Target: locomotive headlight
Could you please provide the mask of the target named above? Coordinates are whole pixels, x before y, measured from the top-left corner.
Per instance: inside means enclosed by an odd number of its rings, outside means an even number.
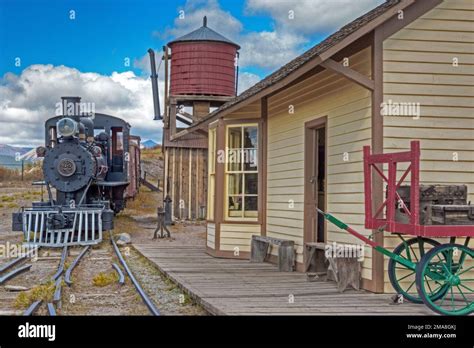
[[[57,122],[57,131],[59,136],[70,137],[74,135],[78,132],[78,126],[77,122],[76,122],[70,118],[63,118]]]

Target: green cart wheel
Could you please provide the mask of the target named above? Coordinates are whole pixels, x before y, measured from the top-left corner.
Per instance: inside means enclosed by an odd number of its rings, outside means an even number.
[[[389,260],[388,269],[389,278],[393,288],[407,300],[414,303],[423,303],[423,302],[416,289],[416,273],[414,269],[407,268],[407,266],[401,264],[391,257]],[[418,237],[403,242],[394,249],[393,253],[418,265],[419,262],[426,253],[435,247],[440,245],[440,243],[434,240],[426,238]],[[441,297],[446,289],[440,287],[439,291],[431,292],[431,298],[435,301]],[[431,281],[427,283],[433,289],[437,288],[435,281]]]
[[[467,315],[474,312],[474,251],[470,248],[466,246],[457,244],[443,244],[432,249],[424,256],[417,266],[416,275],[416,285],[419,295],[427,306],[435,312],[446,315]],[[442,297],[434,301],[430,296],[431,291],[428,287],[427,279],[437,282],[439,290],[444,289]]]

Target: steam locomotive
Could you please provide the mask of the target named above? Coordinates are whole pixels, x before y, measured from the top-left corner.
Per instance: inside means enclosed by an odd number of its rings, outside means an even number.
[[[52,117],[45,122],[45,145],[36,148],[37,156],[43,158],[42,166],[44,181],[33,183],[45,186],[48,194],[48,201],[33,202],[32,207],[24,208],[19,212],[13,214],[13,231],[23,231],[26,243],[41,246],[60,246],[98,244],[102,239],[103,231],[113,229],[114,215],[125,208],[125,191],[131,180],[136,180],[129,174],[137,172],[136,168],[130,169],[130,164],[138,165],[140,160],[130,160],[129,148],[131,139],[130,134],[130,125],[122,119],[109,115],[94,113],[91,117],[80,112],[80,97],[62,97],[63,112],[61,116]]]

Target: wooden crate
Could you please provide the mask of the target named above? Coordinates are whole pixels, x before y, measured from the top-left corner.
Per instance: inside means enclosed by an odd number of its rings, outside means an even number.
[[[431,208],[431,223],[434,225],[474,225],[474,205],[432,205]]]
[[[432,224],[431,213],[432,215],[432,205],[467,205],[467,185],[420,185],[420,200],[419,204],[420,210],[420,224],[425,225]],[[406,185],[402,185],[396,190],[406,205],[410,210],[410,186]],[[396,211],[395,220],[402,223],[409,223],[409,217],[400,206]]]

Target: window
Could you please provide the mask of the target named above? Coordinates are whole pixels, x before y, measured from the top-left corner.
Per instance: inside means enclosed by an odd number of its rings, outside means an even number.
[[[207,219],[213,221],[214,219],[214,213],[215,191],[215,184],[216,150],[216,128],[211,128],[213,129],[209,129],[208,146],[209,150],[208,163],[208,202]]]
[[[226,147],[226,217],[232,219],[246,218],[255,219],[258,217],[258,160],[257,156],[258,150],[258,129],[257,125],[241,125],[235,126],[227,126]]]

